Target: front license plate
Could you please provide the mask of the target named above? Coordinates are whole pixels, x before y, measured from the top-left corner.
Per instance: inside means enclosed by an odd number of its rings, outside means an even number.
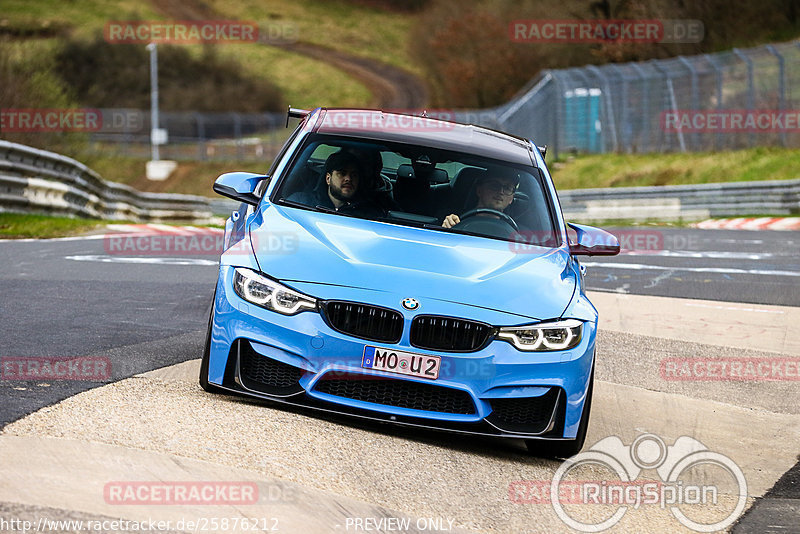
[[[400,374],[431,379],[438,379],[441,357],[390,350],[369,346],[365,346],[362,362],[362,368],[381,370]]]

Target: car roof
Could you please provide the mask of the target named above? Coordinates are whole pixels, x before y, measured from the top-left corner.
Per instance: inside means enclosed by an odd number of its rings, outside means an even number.
[[[486,128],[443,120],[437,118],[371,109],[345,108],[317,108],[308,115],[309,125],[314,132],[413,144],[469,153],[518,164],[533,165],[532,143],[524,139]]]

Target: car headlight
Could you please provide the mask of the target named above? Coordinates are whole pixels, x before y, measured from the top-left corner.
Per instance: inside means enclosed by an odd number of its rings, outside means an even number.
[[[315,299],[286,287],[249,269],[238,267],[234,269],[233,282],[234,291],[243,299],[258,306],[286,315],[293,315],[305,310],[316,309],[317,304]]]
[[[515,327],[502,327],[497,334],[497,338],[510,342],[518,349],[522,351],[549,351],[566,350],[574,347],[579,344],[582,335],[583,321],[572,319],[554,321]]]

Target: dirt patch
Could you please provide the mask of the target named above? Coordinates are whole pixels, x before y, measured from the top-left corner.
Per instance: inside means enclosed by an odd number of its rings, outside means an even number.
[[[428,90],[424,81],[407,71],[380,61],[351,54],[308,42],[299,41],[291,43],[262,44],[266,46],[274,46],[287,51],[322,61],[343,71],[366,86],[374,96],[370,106],[393,109],[412,109],[425,107],[428,99]],[[221,19],[225,17],[201,0],[160,0],[153,3],[154,7],[165,15],[176,20]]]
[[[402,69],[371,59],[350,54],[308,42],[296,42],[292,43],[272,45],[285,50],[312,58],[326,63],[340,69],[359,81],[367,87],[373,95],[372,105],[377,107],[393,109],[422,108],[427,103],[428,93],[425,84],[414,75]]]

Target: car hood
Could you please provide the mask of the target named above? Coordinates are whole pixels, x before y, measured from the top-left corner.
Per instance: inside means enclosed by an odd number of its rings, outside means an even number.
[[[560,317],[572,298],[576,283],[574,273],[568,266],[569,256],[563,249],[528,247],[518,250],[514,243],[291,208],[269,205],[252,222],[249,229],[251,242],[260,268],[266,274],[290,285],[292,281],[325,284],[401,293],[419,299],[435,299],[496,310],[538,320]]]

